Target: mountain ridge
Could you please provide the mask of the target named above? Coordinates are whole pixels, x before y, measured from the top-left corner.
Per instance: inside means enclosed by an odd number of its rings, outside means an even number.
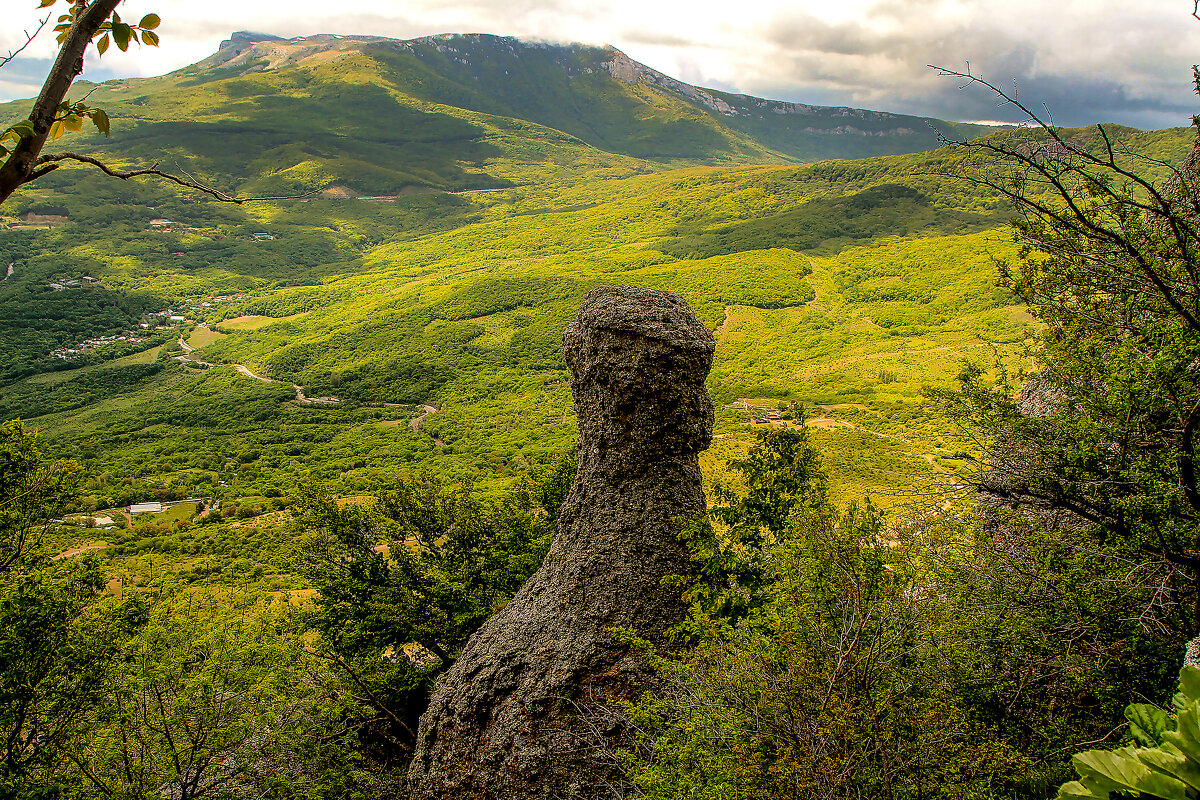
[[[529,41],[489,34],[441,34],[405,40],[326,34],[286,39],[264,32],[236,31],[210,57],[166,75],[77,84],[114,119],[116,135],[108,141],[91,134],[71,144],[116,160],[175,157],[219,182],[262,195],[314,190],[337,183],[367,195],[391,195],[415,189],[464,190],[543,180],[571,169],[602,167],[628,173],[684,166],[783,164],[917,152],[938,147],[944,139],[967,139],[996,129],[845,107],[811,106],[695,87],[636,61],[614,47]],[[0,116],[19,118],[27,111],[20,102],[0,106]]]
[[[762,120],[777,116],[800,116],[810,122],[800,131],[808,134],[917,137],[924,139],[921,123],[944,134],[963,133],[972,136],[995,131],[996,127],[845,106],[823,106],[765,98],[743,93],[733,93],[694,85],[668,75],[630,57],[615,46],[523,40],[515,37],[478,33],[428,35],[405,40],[374,36],[322,34],[286,39],[264,33],[241,31],[233,33],[214,54],[198,66],[231,68],[248,67],[247,71],[269,70],[311,58],[333,58],[358,46],[379,46],[402,49],[420,57],[430,49],[464,65],[472,63],[469,58],[486,58],[506,53],[520,56],[522,49],[558,53],[558,61],[570,78],[602,68],[614,79],[630,85],[646,85],[677,96],[725,118],[750,117]],[[827,123],[846,119],[860,121],[860,125]],[[815,119],[827,124],[813,125]]]

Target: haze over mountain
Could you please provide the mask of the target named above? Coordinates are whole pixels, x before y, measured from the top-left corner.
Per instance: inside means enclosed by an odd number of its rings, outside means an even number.
[[[162,160],[166,153],[224,182],[250,180],[244,188],[254,191],[314,190],[336,184],[361,194],[390,194],[424,188],[457,190],[501,187],[546,173],[533,165],[555,170],[588,167],[648,168],[692,164],[794,163],[921,151],[938,146],[940,136],[969,139],[993,128],[858,109],[795,104],[695,87],[651,69],[611,47],[536,43],[483,34],[452,34],[408,40],[324,35],[287,39],[239,31],[208,59],[165,76],[80,86],[115,119],[113,139],[92,138],[87,144],[112,156]],[[2,105],[6,117],[24,115],[24,103]]]

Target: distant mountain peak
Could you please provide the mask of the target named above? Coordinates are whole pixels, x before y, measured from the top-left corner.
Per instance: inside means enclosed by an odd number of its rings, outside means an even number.
[[[766,161],[850,157],[905,152],[936,147],[944,138],[986,134],[989,129],[900,114],[845,107],[827,107],[762,98],[692,85],[643,64],[613,46],[522,39],[486,33],[443,33],[401,40],[381,36],[325,34],[288,38],[246,31],[233,33],[217,53],[184,71],[211,70],[223,77],[292,70],[325,70],[318,81],[338,81],[337,70],[326,70],[331,63],[372,63],[370,80],[391,82],[390,92],[469,111],[531,121],[576,137],[602,150],[645,158],[728,158]],[[693,132],[681,139],[653,121],[667,118]],[[657,105],[653,113],[637,111],[648,102]],[[646,90],[663,98],[649,101]],[[628,114],[627,122],[613,121]]]
[[[229,39],[223,41],[217,50],[223,50],[232,47],[236,47],[240,45],[251,44],[267,41],[280,41],[281,37],[265,33],[249,31],[237,31],[232,33]]]

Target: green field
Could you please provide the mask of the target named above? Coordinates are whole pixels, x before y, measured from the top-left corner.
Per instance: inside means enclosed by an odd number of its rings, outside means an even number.
[[[196,327],[188,337],[187,342],[190,346],[196,349],[200,349],[211,343],[219,340],[223,336],[221,333],[210,328],[202,327]]]
[[[363,268],[313,285],[268,289],[220,312],[219,335],[198,328],[190,343],[204,348],[204,360],[244,366],[279,383],[262,383],[225,366],[203,371],[160,360],[157,371],[76,409],[37,415],[40,397],[26,400],[24,415],[59,452],[81,458],[95,477],[85,491],[101,505],[117,500],[113,482],[132,481],[125,494],[169,489],[226,496],[288,495],[306,481],[328,482],[345,494],[369,489],[392,473],[428,470],[496,493],[571,446],[576,433],[558,341],[587,289],[611,282],[680,291],[719,340],[709,388],[718,404],[717,446],[703,459],[710,486],[754,436],[753,415],[727,407],[746,397],[800,403],[821,420],[815,434],[840,499],[878,492],[882,504],[901,502],[934,472],[930,459],[952,455],[956,443],[922,398],[925,386],[948,386],[963,358],[1005,359],[1012,367],[1029,323],[1008,294],[995,288],[993,259],[1014,252],[999,230],[946,235],[917,222],[924,234],[898,236],[886,216],[851,239],[824,240],[807,251],[726,241],[726,253],[680,258],[658,247],[684,224],[700,230],[741,217],[772,219],[810,202],[818,168],[703,169],[530,188],[506,197],[478,196],[479,219],[452,231],[381,244],[362,253]],[[301,406],[295,402],[289,383],[344,401],[338,406]],[[853,197],[880,167],[867,161],[845,189]],[[415,432],[407,425],[425,402],[438,408]],[[909,157],[892,160],[892,175],[917,167]],[[0,393],[14,402],[20,382]],[[181,470],[201,470],[205,478],[181,477]]]
[[[228,318],[221,321],[220,328],[229,331],[253,331],[279,321],[277,318],[260,315],[244,315],[238,317]],[[205,340],[206,344],[221,337],[218,331],[210,331]],[[301,314],[295,314],[281,319],[290,319],[301,316]],[[203,345],[192,345],[198,347]]]

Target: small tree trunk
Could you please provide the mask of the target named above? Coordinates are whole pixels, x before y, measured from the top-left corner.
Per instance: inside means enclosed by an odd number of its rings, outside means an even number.
[[[34,135],[25,137],[13,148],[13,152],[0,168],[0,204],[7,200],[18,187],[57,167],[48,164],[38,170],[38,158],[46,142],[57,111],[75,78],[82,73],[84,55],[88,46],[102,24],[107,21],[121,0],[94,0],[75,20],[62,43],[54,64],[33,107],[29,118],[33,125]]]

